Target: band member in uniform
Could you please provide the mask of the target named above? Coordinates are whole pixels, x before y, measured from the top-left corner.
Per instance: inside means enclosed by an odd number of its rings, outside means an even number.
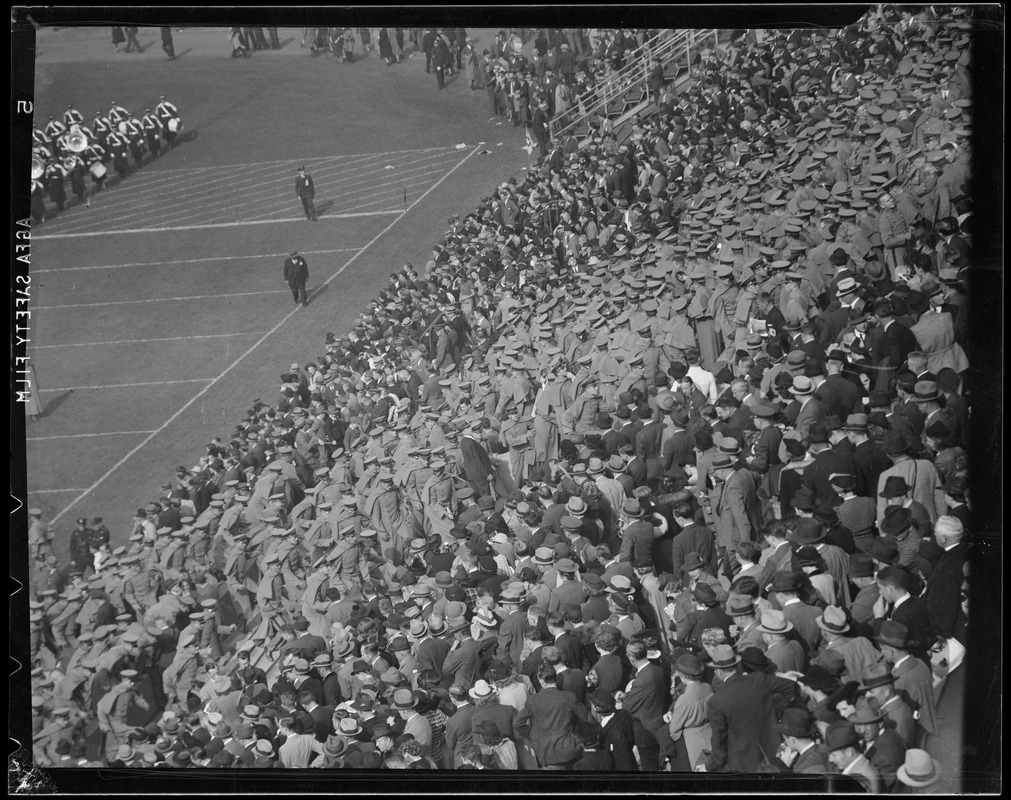
[[[37,127],[33,127],[33,147],[44,147],[48,148],[50,144],[50,140],[43,130]]]
[[[118,101],[112,101],[112,102],[107,116],[111,124],[115,127],[122,121],[127,120],[130,116],[130,112],[121,106],[118,105]]]
[[[122,179],[129,173],[129,163],[127,158],[128,152],[127,138],[123,135],[113,130],[110,134],[107,140],[108,149],[112,156],[115,169]]]
[[[170,149],[174,146],[177,133],[170,130],[169,120],[180,117],[177,109],[172,103],[167,100],[165,95],[160,95],[159,102],[155,108],[155,112],[162,125],[166,141],[166,146]]]
[[[72,105],[67,105],[66,110],[63,115],[63,121],[67,128],[71,128],[75,125],[82,125],[84,121],[83,115],[75,109],[74,109]]]
[[[41,223],[45,221],[44,188],[43,184],[40,180],[32,179],[31,198],[31,216],[35,222]]]
[[[72,191],[79,201],[82,201],[86,192],[85,177],[85,163],[79,155],[75,153],[68,153],[62,163],[65,174],[69,175],[71,182]]]
[[[95,142],[90,142],[89,146],[82,156],[87,169],[90,171],[95,164],[103,164],[108,159],[108,155],[104,147]],[[97,175],[92,170],[91,174],[94,185],[94,191],[100,191],[104,189],[107,178],[107,173],[103,171],[101,175]]]
[[[131,154],[138,168],[143,165],[144,147],[144,130],[142,124],[135,117],[131,117],[127,122],[127,137]]]
[[[153,158],[160,154],[162,125],[158,118],[153,112],[151,108],[147,108],[144,116],[141,121],[149,150]]]
[[[49,193],[49,197],[60,211],[65,210],[67,199],[64,183],[67,174],[62,164],[58,161],[53,161],[48,165],[44,174],[45,179]]]
[[[66,132],[67,128],[63,123],[57,120],[55,116],[50,115],[49,120],[43,130],[45,134],[51,142],[53,142]]]
[[[92,125],[92,129],[95,135],[95,139],[101,146],[106,147],[107,138],[113,127],[110,120],[101,110],[97,110]]]

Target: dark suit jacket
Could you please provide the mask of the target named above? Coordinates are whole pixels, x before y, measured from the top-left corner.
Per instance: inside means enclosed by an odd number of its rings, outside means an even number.
[[[829,476],[836,473],[854,474],[855,466],[852,458],[836,450],[830,448],[817,454],[812,463],[805,468],[802,479],[802,484],[814,493],[816,506],[835,506],[841,504],[841,499],[829,481]]]
[[[662,717],[666,710],[668,701],[663,672],[656,664],[648,663],[634,676],[621,706],[632,716],[636,745],[640,748],[657,746],[656,732],[663,723]]]
[[[919,346],[915,336],[909,328],[898,321],[893,321],[885,330],[882,344],[883,354],[891,360],[891,365],[895,367],[903,364],[910,352],[917,350]]]
[[[572,762],[583,751],[573,734],[578,721],[589,719],[584,707],[579,704],[573,694],[553,687],[547,687],[528,698],[524,707],[517,717],[515,729],[518,734],[529,738],[541,767]]]
[[[928,615],[935,628],[946,637],[950,637],[954,634],[961,606],[960,593],[963,580],[963,566],[967,556],[965,543],[961,542],[950,550],[944,553],[932,571],[926,589],[925,602]]]
[[[928,646],[928,638],[932,629],[932,619],[926,603],[919,597],[911,596],[900,605],[892,610],[886,617],[904,625],[909,629],[909,636],[913,643],[909,650],[911,654],[929,663]]]
[[[646,479],[659,479],[662,474],[662,442],[663,432],[665,427],[662,422],[651,422],[643,427],[636,436],[635,443],[635,454],[645,462],[646,472]]]
[[[718,687],[708,701],[708,713],[712,732],[711,755],[706,765],[708,771],[756,772],[763,759],[773,758],[781,742],[777,726],[777,709],[781,710],[796,697],[797,684],[793,681],[761,673],[742,674],[738,673]]]
[[[471,727],[475,726],[484,721],[493,721],[505,738],[513,738],[517,715],[516,709],[511,706],[501,704],[497,699],[477,707],[471,718]]]
[[[815,606],[808,605],[802,602],[798,602],[783,606],[783,612],[785,619],[793,624],[798,635],[805,645],[807,654],[811,655],[817,650],[822,637],[821,630],[817,625],[815,621],[822,613],[820,609]]]
[[[565,664],[570,668],[585,670],[589,665],[584,664],[584,656],[582,648],[578,640],[573,634],[567,632],[560,635],[553,644],[560,650],[565,660]]]
[[[822,775],[830,773],[834,768],[829,766],[828,755],[821,745],[816,744],[810,748],[799,756],[792,766],[792,772],[796,774],[813,774]]]
[[[639,771],[634,755],[633,750],[635,743],[633,724],[631,715],[625,709],[618,709],[602,728],[601,749],[609,750],[614,760],[614,770],[618,772]]]
[[[860,400],[860,392],[856,385],[841,374],[833,374],[826,377],[825,383],[830,385],[839,394],[842,413],[840,419],[844,423],[847,415],[857,413],[863,409]]]
[[[693,523],[687,526],[673,538],[671,546],[672,558],[672,571],[676,579],[681,579],[686,556],[692,552],[697,552],[712,575],[716,575],[717,563],[717,555],[714,534],[707,527]]]
[[[625,686],[627,682],[625,668],[621,659],[617,654],[609,653],[601,656],[593,666],[591,671],[596,675],[596,684],[594,688],[609,694]]]
[[[865,496],[872,497],[877,502],[876,496],[880,474],[894,465],[892,461],[873,440],[868,439],[855,447],[853,453],[853,458],[857,477],[855,491],[858,496]]]
[[[477,710],[474,705],[470,704],[462,707],[458,707],[453,715],[449,717],[445,725],[444,736],[445,743],[454,754],[459,752],[464,745],[473,743],[472,730],[472,723],[474,715]]]
[[[443,640],[429,638],[424,641],[417,647],[416,655],[418,670],[421,671],[426,669],[435,668],[441,671],[447,655],[450,649],[450,643]]]

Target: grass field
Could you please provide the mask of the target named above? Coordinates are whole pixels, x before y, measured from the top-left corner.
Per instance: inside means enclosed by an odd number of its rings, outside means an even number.
[[[45,415],[27,427],[28,499],[67,532],[77,516],[103,516],[117,543],[125,539],[134,509],[153,498],[178,464],[192,466],[213,436],[228,436],[255,396],[274,403],[281,371],[322,351],[325,332],[343,333],[403,262],[423,265],[451,214],[469,212],[498,183],[524,171],[523,131],[491,118],[486,92],[471,91],[465,74],[455,75],[441,93],[419,54],[389,68],[374,52],[352,65],[313,57],[299,47],[300,29],[281,29],[282,50],[231,60],[224,30],[188,30],[174,34],[178,61],[168,62],[157,43],[157,30],[141,29],[142,54],[113,53],[107,29],[40,31],[36,81],[36,119],[42,122],[72,102],[88,120],[115,101],[139,113],[165,93],[179,109],[190,139],[96,196],[90,206],[74,205],[33,229],[32,357],[41,386]],[[305,254],[310,270],[310,307],[295,307],[280,272],[291,248]],[[303,162],[315,179],[320,220],[307,222],[293,190],[295,168]],[[492,39],[494,30],[476,29],[479,49]]]

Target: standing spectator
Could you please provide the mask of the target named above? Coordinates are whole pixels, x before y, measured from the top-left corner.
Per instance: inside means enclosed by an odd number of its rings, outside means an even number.
[[[123,29],[126,35],[127,43],[125,52],[129,53],[134,51],[134,47],[138,53],[142,53],[143,51],[137,38],[138,27],[134,26],[127,26]]]
[[[168,57],[169,60],[174,60],[175,58],[174,46],[171,26],[161,26],[160,29],[162,48]]]

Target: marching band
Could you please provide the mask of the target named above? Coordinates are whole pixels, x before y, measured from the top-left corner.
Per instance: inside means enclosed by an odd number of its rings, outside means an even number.
[[[86,125],[83,115],[69,104],[60,119],[51,114],[44,127],[33,129],[32,170],[32,213],[37,221],[45,221],[45,193],[60,212],[66,208],[67,200],[66,181],[69,177],[71,191],[78,201],[83,201],[87,193],[86,178],[90,174],[94,191],[102,191],[108,176],[108,161],[122,180],[131,170],[129,158],[133,160],[135,168],[141,168],[148,153],[152,159],[161,153],[163,145],[167,149],[174,147],[183,128],[177,107],[161,95],[156,106],[146,108],[143,115],[139,118],[113,100],[107,113],[97,110],[90,126]]]

